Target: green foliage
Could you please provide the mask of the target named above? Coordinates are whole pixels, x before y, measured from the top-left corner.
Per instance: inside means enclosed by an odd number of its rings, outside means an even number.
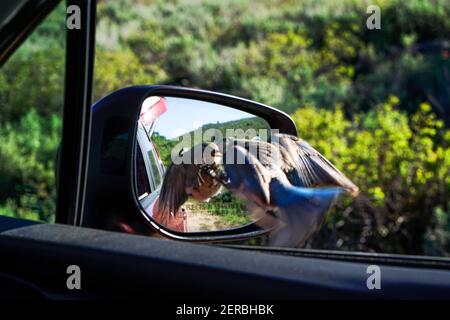
[[[0,70],[0,142],[0,214],[28,219],[53,222],[56,204],[55,169],[56,151],[61,138],[61,121],[60,116],[63,104],[64,89],[65,51],[65,17],[65,7],[62,3],[45,20],[13,55]]]
[[[450,210],[444,211],[443,207],[437,207],[434,212],[431,225],[427,230],[424,241],[424,250],[427,254],[431,255],[444,256],[448,256],[448,252],[450,252]],[[449,203],[446,208],[450,208],[450,204]]]
[[[152,80],[158,83],[170,83],[216,90],[246,97],[272,105],[289,112],[294,112],[299,105],[307,104],[330,108],[339,102],[347,114],[371,109],[384,101],[392,94],[401,98],[403,108],[412,114],[420,101],[429,101],[438,115],[449,121],[450,89],[445,84],[449,82],[450,67],[449,48],[444,40],[450,33],[450,24],[447,18],[450,13],[450,8],[445,0],[431,1],[374,1],[382,10],[382,29],[378,31],[369,30],[365,27],[367,3],[359,0],[333,1],[304,0],[300,1],[285,0],[269,1],[234,0],[193,2],[188,0],[168,1],[140,1],[129,7],[127,0],[100,1],[99,7],[98,48],[115,52],[131,50],[140,62],[141,67]],[[108,93],[100,87],[94,93],[98,97]],[[129,70],[130,75],[135,74],[135,70]]]
[[[53,221],[55,209],[55,170],[56,150],[60,141],[61,127],[61,119],[55,115],[46,118],[40,117],[35,109],[30,109],[15,125],[7,124],[0,128],[0,135],[2,139],[0,146],[0,172],[2,176],[0,180],[0,213],[3,214],[44,221]]]
[[[60,32],[65,29],[65,9],[63,5],[59,5],[55,11],[46,18],[45,22],[40,25],[6,63],[0,70],[0,104],[1,108],[0,119],[0,127],[7,122],[16,122],[33,108],[41,115],[46,117],[56,114],[60,114],[63,106],[65,60],[65,32]]]
[[[400,111],[400,100],[392,95],[387,101],[366,113],[355,114],[351,119],[346,119],[340,106],[330,110],[302,107],[292,116],[297,125],[299,135],[330,159],[360,187],[362,193],[354,202],[346,198],[329,217],[326,225],[321,234],[309,244],[313,247],[343,248],[349,250],[356,250],[403,253],[430,254],[447,252],[449,237],[447,226],[448,196],[450,189],[450,130],[444,127],[443,121],[436,118],[428,103],[422,103],[416,113],[409,118],[405,112]],[[436,232],[439,236],[430,250],[430,241],[424,242],[426,236],[430,239],[437,239]]]
[[[111,51],[106,51],[98,50],[96,53],[96,61],[94,85],[94,92],[100,92],[103,94],[94,96],[94,100],[97,100],[103,96],[116,90],[126,87],[126,86],[151,84],[155,83],[155,78],[152,74],[147,72],[141,65],[137,57],[131,51],[127,50],[117,52]]]
[[[171,163],[171,153],[174,147],[178,144],[178,140],[171,140],[161,135],[157,132],[152,133],[152,140],[156,147],[159,156],[165,166],[168,167]]]
[[[54,114],[60,114],[63,106],[65,58],[64,59],[65,52],[58,46],[54,46],[34,48],[32,42],[26,42],[1,69],[0,74],[0,104],[2,108],[0,115],[0,124],[17,121],[32,108],[36,108],[40,115],[47,116]]]

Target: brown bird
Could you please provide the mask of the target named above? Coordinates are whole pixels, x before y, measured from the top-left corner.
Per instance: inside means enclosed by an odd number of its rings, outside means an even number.
[[[277,246],[301,246],[313,233],[319,229],[329,210],[342,190],[353,196],[358,195],[358,188],[331,163],[304,140],[286,134],[274,134],[269,142],[254,140],[240,140],[228,139],[220,143],[202,143],[180,153],[184,160],[183,163],[169,165],[160,193],[159,210],[166,212],[177,212],[180,207],[190,196],[199,201],[205,201],[219,192],[222,185],[238,197],[248,200],[248,211],[259,217],[270,216],[274,217],[276,222],[271,233],[271,244]]]
[[[204,143],[192,147],[190,150],[182,149],[178,155],[184,159],[184,163],[178,164],[171,163],[166,172],[159,196],[158,211],[165,213],[176,213],[185,202],[191,197],[199,201],[206,201],[210,198],[219,193],[222,184],[219,180],[212,177],[207,171],[206,164],[208,164],[208,170],[212,169],[216,170],[222,156],[218,148],[215,144],[208,144]],[[209,154],[205,153],[208,148],[212,148]]]

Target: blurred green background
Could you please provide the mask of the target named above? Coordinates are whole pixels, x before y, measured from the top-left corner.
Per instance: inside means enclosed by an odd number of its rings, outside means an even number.
[[[308,243],[309,248],[450,256],[450,18],[450,4],[447,0],[335,1],[299,0],[252,1],[248,0],[207,1],[197,0],[161,1],[99,0],[98,6],[97,38],[94,89],[95,100],[114,90],[133,84],[171,84],[203,88],[240,96],[268,104],[288,112],[296,122],[299,135],[324,154],[360,187],[362,194],[355,200],[343,199],[329,216],[321,232]],[[55,152],[60,140],[64,77],[65,11],[63,2],[32,35],[22,47],[0,70],[0,214],[49,221],[54,221],[55,203]],[[366,29],[367,6],[373,3],[381,7],[381,30]]]

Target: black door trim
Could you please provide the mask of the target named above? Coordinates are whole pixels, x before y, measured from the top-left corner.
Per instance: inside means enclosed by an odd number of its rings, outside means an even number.
[[[229,248],[244,250],[257,251],[264,253],[268,253],[280,255],[313,258],[342,261],[358,262],[365,263],[407,267],[424,268],[450,270],[450,258],[446,257],[421,256],[394,254],[379,253],[359,252],[339,251],[312,249],[292,248],[284,248],[257,246],[244,245],[222,244],[221,246]]]

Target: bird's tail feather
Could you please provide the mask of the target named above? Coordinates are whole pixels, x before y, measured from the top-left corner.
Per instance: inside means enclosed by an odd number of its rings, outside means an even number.
[[[276,215],[279,222],[276,229],[271,235],[270,244],[274,246],[291,247],[297,247],[302,246],[305,242],[313,233],[319,229],[325,219],[327,213],[335,203],[337,196],[343,192],[343,189],[338,187],[328,188],[310,188],[296,187],[282,183],[274,179],[270,184],[272,204],[275,205]]]

